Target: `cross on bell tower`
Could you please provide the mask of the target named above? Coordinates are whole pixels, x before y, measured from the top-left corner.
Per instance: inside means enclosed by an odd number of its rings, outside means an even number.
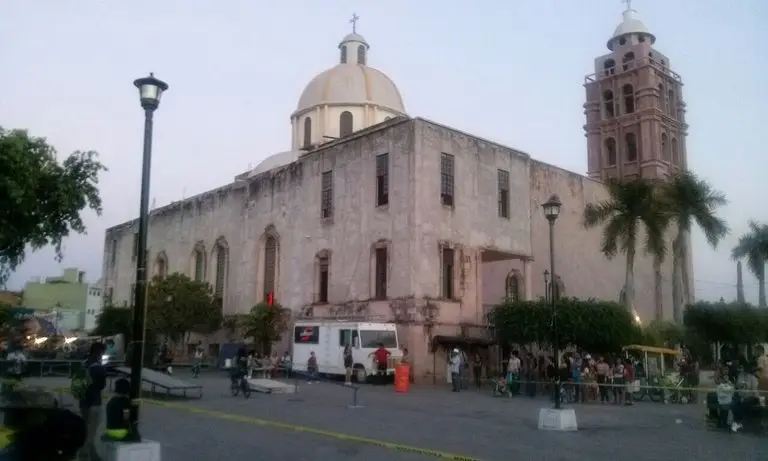
[[[621,22],[607,43],[608,53],[594,60],[594,73],[585,77],[586,101],[584,105],[586,120],[585,128],[588,145],[588,173],[591,178],[605,180],[612,178],[629,179],[640,176],[653,179],[664,179],[677,170],[686,168],[687,162],[685,142],[688,127],[685,121],[685,104],[682,98],[682,78],[671,69],[670,60],[654,46],[656,38],[636,16],[631,0],[622,0],[626,5]]]

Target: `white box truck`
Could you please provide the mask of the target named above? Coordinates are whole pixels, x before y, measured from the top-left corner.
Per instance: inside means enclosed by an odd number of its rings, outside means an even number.
[[[389,375],[394,374],[394,368],[402,357],[395,324],[390,322],[374,322],[334,319],[300,319],[294,325],[292,346],[292,371],[306,372],[310,353],[314,352],[317,358],[318,373],[326,375],[337,376],[345,375],[343,352],[347,344],[352,345],[353,365],[353,378],[359,383],[365,382],[369,376],[375,375],[377,369],[371,354],[382,344],[391,353],[386,371]]]

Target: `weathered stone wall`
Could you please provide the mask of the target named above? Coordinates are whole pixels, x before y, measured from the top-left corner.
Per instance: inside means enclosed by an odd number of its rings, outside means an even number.
[[[331,258],[329,299],[332,304],[352,299],[366,300],[371,297],[371,263],[373,244],[378,241],[385,242],[391,249],[389,292],[390,296],[403,296],[410,292],[409,271],[391,264],[408,265],[412,188],[411,162],[413,141],[412,124],[393,120],[381,131],[364,131],[349,138],[308,154],[295,163],[185,200],[154,211],[150,219],[149,242],[151,268],[160,250],[168,256],[168,272],[193,273],[192,251],[198,242],[203,242],[207,251],[207,275],[215,273],[215,258],[211,249],[218,238],[226,239],[229,249],[228,278],[224,302],[224,313],[243,313],[263,298],[263,271],[265,229],[272,225],[279,238],[279,259],[276,301],[295,310],[316,301],[315,256],[320,250],[328,250]],[[137,227],[134,221],[107,229],[105,245],[104,288],[113,287],[115,302],[130,301],[130,286],[134,282],[133,235]],[[390,199],[387,207],[375,207],[375,155],[390,153]],[[329,169],[334,171],[334,213],[332,219],[321,219],[321,174]],[[117,255],[115,267],[110,266],[112,240],[117,240]]]
[[[585,230],[582,225],[583,210],[588,203],[596,203],[608,197],[603,184],[577,174],[540,162],[532,160],[530,164],[531,212],[531,230],[534,260],[531,272],[534,297],[543,296],[545,291],[543,272],[549,269],[549,225],[540,206],[553,194],[558,194],[563,204],[561,214],[555,224],[555,269],[562,279],[566,296],[612,300],[618,301],[625,280],[626,256],[621,252],[611,260],[606,259],[600,251],[602,234],[602,228]],[[638,249],[635,265],[635,309],[645,325],[655,317],[653,258]],[[515,262],[504,261],[486,264],[484,271],[484,304],[494,304],[504,297],[504,280],[511,269],[523,269]],[[667,258],[662,267],[664,319],[671,319],[671,259]]]

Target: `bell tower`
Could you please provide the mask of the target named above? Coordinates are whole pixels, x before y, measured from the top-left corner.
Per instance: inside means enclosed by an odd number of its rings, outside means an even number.
[[[611,178],[631,179],[639,176],[651,179],[666,179],[670,173],[687,167],[686,144],[687,126],[685,122],[685,104],[682,98],[682,78],[672,70],[670,60],[654,46],[656,38],[636,16],[636,12],[631,7],[631,0],[624,0],[627,5],[622,20],[607,43],[608,53],[594,60],[594,73],[585,77],[586,99],[584,106],[586,118],[585,128],[588,146],[588,176],[602,181]]]

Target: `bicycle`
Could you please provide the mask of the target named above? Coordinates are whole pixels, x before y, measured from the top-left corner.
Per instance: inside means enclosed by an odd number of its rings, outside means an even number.
[[[231,389],[232,396],[236,396],[242,392],[243,396],[247,399],[250,397],[251,393],[250,385],[249,384],[244,373],[238,373],[232,376],[230,389]]]

